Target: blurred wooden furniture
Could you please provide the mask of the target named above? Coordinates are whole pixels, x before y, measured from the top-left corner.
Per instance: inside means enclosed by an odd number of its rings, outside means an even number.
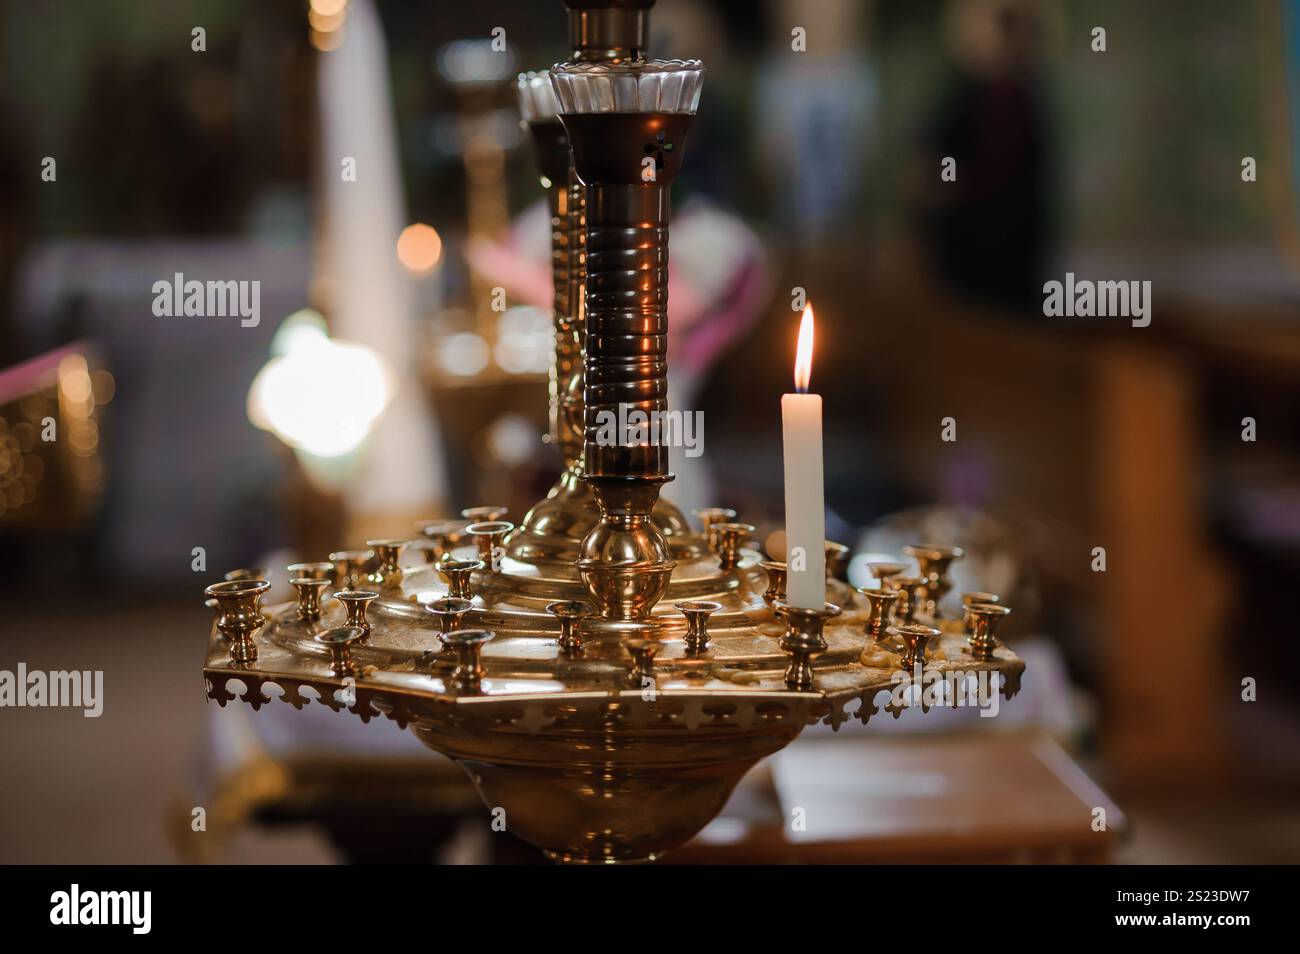
[[[1037,732],[853,739],[830,737],[800,739],[773,761],[772,771],[760,765],[720,817],[693,841],[668,857],[671,864],[843,863],[1103,863],[1109,861],[1126,825],[1125,816],[1052,739]],[[803,810],[804,832],[791,831],[795,808]],[[1105,811],[1105,830],[1095,830],[1094,819],[1097,808]]]

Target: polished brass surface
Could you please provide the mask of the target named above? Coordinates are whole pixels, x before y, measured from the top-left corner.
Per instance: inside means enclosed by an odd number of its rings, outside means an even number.
[[[756,531],[756,526],[747,523],[724,522],[714,524],[711,528],[715,538],[719,565],[722,570],[731,570],[737,566],[742,546],[750,541]]]
[[[330,667],[331,675],[338,677],[350,677],[358,675],[360,670],[351,658],[351,645],[365,639],[366,633],[361,628],[353,626],[344,626],[328,629],[318,634],[313,638],[328,649],[331,658]]]
[[[398,562],[409,541],[397,539],[366,540],[366,546],[373,549],[378,566],[366,576],[366,582],[383,590],[399,589],[403,573]]]
[[[887,634],[900,640],[904,647],[902,666],[905,671],[910,672],[917,668],[924,668],[926,653],[932,641],[941,637],[941,631],[933,627],[915,623],[906,623],[888,628]]]
[[[481,560],[451,560],[440,560],[434,567],[447,584],[448,588],[448,595],[458,598],[470,599],[474,597],[472,576],[474,572],[484,569],[485,565]]]
[[[784,602],[786,598],[787,565],[784,561],[764,560],[759,565],[766,572],[768,584],[762,595],[764,601],[770,608],[779,602]]]
[[[349,589],[359,587],[364,584],[375,555],[373,550],[344,550],[331,553],[329,557],[335,568],[335,585],[341,589]]]
[[[786,686],[797,691],[812,691],[815,685],[812,663],[815,658],[826,652],[828,645],[822,632],[828,620],[841,614],[841,607],[828,602],[820,609],[794,607],[782,602],[777,604],[776,610],[785,623],[785,633],[780,642],[780,648],[790,656],[790,662],[784,676]]]
[[[994,658],[994,652],[1001,644],[996,635],[996,631],[1001,622],[1011,611],[1006,605],[989,603],[973,603],[966,608],[972,618],[972,633],[967,639],[968,652],[977,660],[986,661]]]
[[[973,631],[973,618],[969,609],[972,604],[997,604],[1001,602],[1001,598],[996,594],[985,592],[968,592],[960,595],[963,608],[963,616],[962,621],[964,633],[969,637]]]
[[[603,517],[583,540],[577,567],[589,597],[601,618],[631,621],[644,620],[666,593],[675,562],[672,558],[666,538],[651,517],[651,509],[658,496],[659,485],[671,478],[664,476],[589,476],[585,478],[592,486]]]
[[[508,514],[508,507],[501,505],[483,505],[462,509],[461,515],[469,524],[502,521]]]
[[[367,610],[370,603],[379,598],[379,593],[367,590],[340,590],[334,594],[334,598],[345,607],[347,626],[356,627],[362,630],[362,641],[368,640],[371,634],[371,629],[367,616]]]
[[[942,619],[940,603],[952,586],[947,574],[952,562],[963,555],[963,548],[925,544],[902,547],[904,554],[916,560],[924,584],[918,592],[919,604],[915,610],[920,616],[933,620]]]
[[[708,620],[712,614],[722,609],[722,605],[716,601],[698,600],[696,601],[682,601],[674,604],[674,608],[683,614],[687,622],[685,641],[687,652],[692,655],[698,655],[707,651],[709,643]]]
[[[235,663],[250,663],[256,661],[258,652],[251,635],[264,624],[265,620],[260,611],[260,598],[270,587],[269,582],[262,580],[229,580],[206,587],[205,593],[215,604],[214,608],[218,615],[217,629],[228,642],[230,657]]]
[[[290,584],[295,588],[298,598],[298,610],[300,618],[307,621],[314,621],[320,619],[321,613],[321,596],[324,590],[330,583],[329,579],[306,577],[296,577],[290,580]]]

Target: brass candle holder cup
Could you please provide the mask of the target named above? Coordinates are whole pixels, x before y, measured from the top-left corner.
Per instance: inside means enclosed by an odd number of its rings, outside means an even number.
[[[323,592],[330,584],[329,580],[320,578],[304,577],[295,577],[289,581],[296,591],[298,600],[298,609],[299,617],[306,621],[315,621],[321,618],[321,597]]]
[[[503,540],[514,528],[513,524],[507,521],[493,520],[473,523],[466,528],[466,532],[476,543],[480,562],[492,572],[497,574],[501,571],[504,554]]]
[[[919,593],[919,604],[914,611],[922,617],[937,620],[942,618],[940,603],[952,586],[947,574],[952,562],[963,556],[964,552],[961,547],[925,544],[904,546],[903,553],[917,561],[923,585]]]
[[[975,591],[961,594],[961,600],[963,608],[963,631],[969,637],[973,631],[973,618],[969,610],[970,606],[974,604],[998,604],[1002,602],[1000,596],[992,593]]]
[[[477,629],[458,629],[451,631],[444,636],[444,641],[455,654],[457,659],[456,667],[450,676],[450,682],[456,691],[462,694],[477,694],[481,688],[481,683],[484,672],[481,660],[482,646],[496,635],[492,631]]]
[[[397,539],[366,540],[366,546],[373,549],[379,566],[366,576],[366,582],[383,590],[400,590],[403,573],[399,565],[400,557],[408,541]]]
[[[254,662],[257,658],[257,649],[251,635],[264,624],[265,620],[260,611],[260,598],[270,587],[270,583],[264,580],[230,580],[205,587],[205,593],[215,604],[215,610],[218,614],[217,629],[228,641],[231,660],[241,664]]]
[[[326,630],[316,635],[315,640],[327,648],[331,655],[331,675],[341,678],[358,675],[360,670],[351,657],[351,644],[364,640],[365,634],[361,628],[352,626],[344,626]]]
[[[623,645],[631,657],[632,663],[626,676],[626,684],[629,689],[651,689],[655,686],[654,659],[661,647],[657,641],[641,638],[631,638],[623,640]]]
[[[875,562],[867,564],[868,570],[876,580],[880,582],[883,588],[894,577],[904,575],[909,568],[907,564],[892,562]]]
[[[720,568],[724,571],[733,569],[738,565],[742,546],[750,540],[756,531],[756,527],[746,523],[722,522],[713,525],[712,529],[716,536],[717,545],[716,549]]]
[[[557,643],[563,657],[574,658],[583,655],[583,645],[579,627],[581,620],[593,613],[593,607],[588,603],[577,601],[555,601],[546,605],[546,611],[558,619],[560,631]]]
[[[919,577],[897,576],[891,576],[888,581],[888,586],[899,595],[893,610],[893,617],[895,622],[905,625],[913,623],[919,602],[919,594],[925,585],[925,581]]]
[[[870,589],[858,588],[858,592],[868,601],[869,609],[868,618],[864,625],[864,631],[869,641],[863,652],[864,657],[876,647],[871,644],[879,644],[884,641],[894,607],[899,597],[899,591],[891,589]]]
[[[973,620],[972,635],[967,638],[967,650],[972,657],[981,661],[988,661],[994,659],[994,652],[1001,644],[995,632],[1003,619],[1011,613],[1010,608],[1000,604],[973,603],[966,608]]]
[[[340,590],[354,589],[364,584],[375,555],[373,550],[343,550],[330,553],[329,558],[335,568],[334,584]]]
[[[888,635],[896,637],[901,641],[904,648],[902,667],[905,671],[911,672],[919,665],[923,670],[926,651],[933,640],[941,636],[940,630],[922,624],[909,623],[890,627],[887,631]]]
[[[509,513],[508,507],[501,505],[485,505],[467,508],[461,510],[461,517],[470,524],[502,521]]]
[[[784,561],[765,560],[760,562],[760,567],[766,572],[768,583],[767,588],[761,596],[770,608],[774,607],[777,603],[786,601],[786,582],[787,566]]]
[[[685,638],[688,654],[699,655],[707,651],[709,641],[708,618],[723,607],[719,602],[706,600],[676,602],[673,607],[683,614],[687,622],[687,632]]]
[[[845,580],[850,553],[850,548],[843,544],[831,541],[825,541],[824,547],[825,551],[825,571],[827,580]]]
[[[290,564],[286,568],[288,575],[291,579],[319,579],[332,583],[336,570],[334,562],[319,561],[317,562],[303,562]]]
[[[827,644],[823,634],[826,622],[841,613],[840,607],[829,602],[819,609],[793,607],[783,602],[776,605],[775,610],[785,622],[786,630],[779,647],[791,657],[784,679],[787,686],[797,691],[812,691],[814,687],[812,660],[827,650]]]
[[[370,603],[379,598],[379,593],[368,590],[340,590],[334,594],[334,598],[344,606],[346,615],[346,621],[345,625],[360,628],[363,632],[362,641],[368,641],[371,633],[371,628],[367,618],[367,608]]]
[[[444,637],[451,631],[461,628],[461,623],[465,614],[471,610],[474,604],[468,599],[457,597],[446,597],[432,600],[427,606],[427,611],[435,618],[440,635]]]
[[[706,538],[708,549],[712,552],[717,552],[717,539],[713,528],[718,524],[736,521],[737,513],[734,509],[718,507],[696,509],[694,514],[700,522],[702,532]]]
[[[223,580],[231,582],[264,580],[269,581],[270,577],[269,570],[265,567],[247,567],[232,570],[224,574]]]
[[[445,559],[435,564],[435,570],[448,586],[448,596],[466,599],[473,599],[472,574],[485,568],[483,562],[478,560],[449,560]]]
[[[422,521],[416,524],[415,529],[433,545],[431,551],[426,551],[432,558],[432,562],[452,558],[453,551],[468,539],[466,529],[472,521],[462,520],[438,520],[434,521]]]

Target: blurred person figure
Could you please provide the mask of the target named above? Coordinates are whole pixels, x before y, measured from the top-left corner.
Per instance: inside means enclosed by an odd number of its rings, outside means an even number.
[[[817,244],[855,212],[861,192],[863,157],[875,130],[879,96],[876,71],[866,49],[867,24],[872,5],[858,0],[771,0],[769,15],[775,47],[759,71],[754,119],[757,143],[778,186],[778,218],[801,244]]]
[[[1036,0],[953,0],[947,11],[950,76],[923,133],[922,154],[914,185],[921,209],[923,241],[936,272],[954,291],[982,304],[1038,311],[1054,232],[1050,207],[1050,132],[1044,95],[1040,52],[1047,25],[1044,5]],[[940,178],[945,158],[955,159],[955,180]]]

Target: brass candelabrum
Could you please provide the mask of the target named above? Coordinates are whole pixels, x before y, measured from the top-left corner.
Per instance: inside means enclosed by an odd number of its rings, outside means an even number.
[[[525,109],[552,196],[557,356],[552,391],[552,433],[565,455],[565,470],[555,490],[513,529],[502,507],[469,508],[461,521],[424,521],[419,541],[376,540],[288,570],[299,595],[294,603],[262,608],[265,571],[250,570],[207,591],[217,616],[204,669],[208,696],[222,705],[238,697],[258,709],[275,695],[299,709],[310,700],[369,719],[382,714],[464,767],[489,807],[505,810],[506,827],[557,861],[599,863],[652,860],[689,839],[716,815],[745,771],[795,738],[806,724],[871,718],[882,691],[895,718],[903,711],[895,689],[915,676],[900,654],[921,669],[1000,672],[1005,696],[1016,693],[1024,664],[993,635],[1001,605],[993,593],[968,602],[973,628],[938,616],[937,604],[947,590],[947,563],[887,565],[879,576],[887,598],[855,590],[834,575],[845,548],[830,543],[824,608],[787,606],[784,563],[764,560],[750,545],[755,529],[724,508],[706,510],[697,529],[661,505],[659,490],[670,479],[664,447],[600,439],[600,413],[628,404],[648,413],[666,409],[668,187],[680,166],[704,71],[696,61],[653,61],[643,56],[650,0],[568,0],[574,57],[549,71],[551,99],[537,73],[520,80]],[[908,645],[890,644],[892,627]]]

